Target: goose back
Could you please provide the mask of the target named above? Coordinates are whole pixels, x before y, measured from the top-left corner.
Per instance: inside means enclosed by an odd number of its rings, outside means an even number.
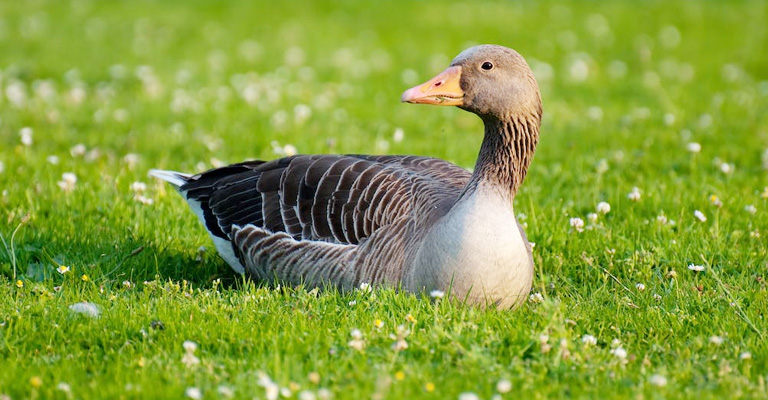
[[[250,161],[212,170],[189,178],[179,189],[188,199],[200,202],[205,225],[212,236],[229,240],[233,226],[253,225],[271,232],[284,232],[296,240],[310,240],[344,244],[359,244],[379,230],[394,223],[397,218],[417,213],[422,217],[418,219],[427,225],[454,203],[471,177],[469,172],[451,163],[439,159],[415,156],[310,155],[301,155],[269,161]]]

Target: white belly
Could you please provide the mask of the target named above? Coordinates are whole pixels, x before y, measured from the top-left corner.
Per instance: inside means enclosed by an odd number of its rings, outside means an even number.
[[[501,199],[486,195],[477,194],[459,202],[447,215],[437,222],[425,239],[416,256],[412,271],[404,279],[406,287],[412,290],[450,290],[453,297],[482,305],[494,304],[500,308],[507,308],[516,305],[527,296],[532,281],[533,265],[529,254],[527,241],[522,237],[511,205]]]

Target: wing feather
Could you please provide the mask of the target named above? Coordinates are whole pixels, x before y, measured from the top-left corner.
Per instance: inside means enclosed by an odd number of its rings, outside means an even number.
[[[413,156],[359,156],[316,155],[288,157],[267,162],[253,161],[224,167],[193,176],[180,189],[188,198],[200,201],[206,225],[213,235],[228,239],[233,226],[255,225],[271,232],[284,232],[298,240],[315,240],[346,244],[358,244],[380,228],[413,211],[416,203],[452,204],[469,180],[469,172],[443,160]],[[418,206],[426,209],[426,204]]]

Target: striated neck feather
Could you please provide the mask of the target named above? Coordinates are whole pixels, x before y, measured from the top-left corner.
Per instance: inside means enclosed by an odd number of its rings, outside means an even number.
[[[518,115],[505,118],[489,117],[483,118],[485,129],[484,137],[472,177],[465,194],[469,194],[482,187],[494,190],[511,202],[524,179],[538,143],[541,115],[538,111],[529,115]]]

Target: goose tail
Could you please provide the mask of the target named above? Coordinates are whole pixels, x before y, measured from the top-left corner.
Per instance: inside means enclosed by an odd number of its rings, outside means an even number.
[[[165,181],[173,185],[177,189],[178,189],[189,181],[189,179],[192,175],[184,173],[173,171],[165,170],[151,169],[148,173],[149,176],[157,178]]]

